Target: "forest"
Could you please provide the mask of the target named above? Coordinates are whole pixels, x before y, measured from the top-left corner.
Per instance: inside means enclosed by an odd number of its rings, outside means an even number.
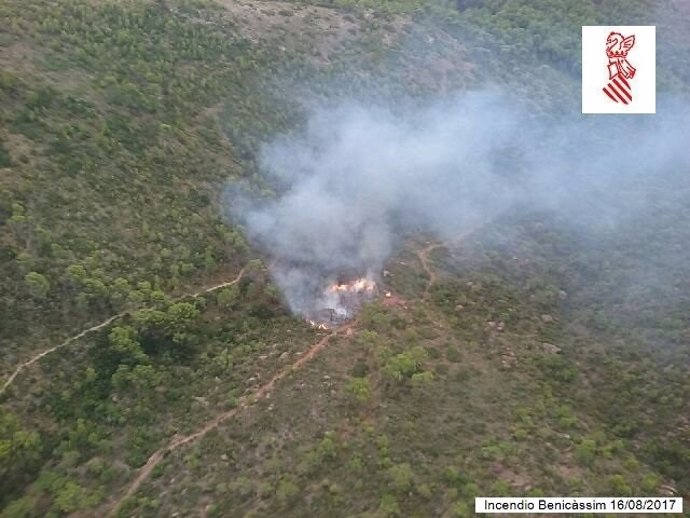
[[[690,507],[690,363],[689,206],[684,200],[652,202],[604,245],[596,246],[564,220],[547,213],[524,212],[489,222],[457,244],[424,235],[406,235],[386,264],[381,293],[342,328],[319,330],[292,313],[271,274],[273,261],[228,214],[223,193],[229,182],[241,182],[269,199],[277,195],[260,162],[265,143],[305,128],[309,102],[363,99],[398,112],[437,96],[498,86],[510,90],[537,113],[579,112],[580,26],[614,23],[658,26],[658,92],[688,100],[690,8],[645,0],[456,0],[213,1],[209,0],[4,0],[0,9],[0,518],[83,516],[474,517],[474,496],[682,496]],[[651,256],[669,275],[635,285]],[[688,192],[682,180],[658,192]],[[631,285],[625,296],[613,288]]]

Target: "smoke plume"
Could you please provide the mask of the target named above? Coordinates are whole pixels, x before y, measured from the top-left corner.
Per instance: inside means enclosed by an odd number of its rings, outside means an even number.
[[[520,110],[507,98],[495,93],[466,93],[394,114],[390,109],[352,102],[310,109],[307,126],[299,134],[279,138],[264,147],[259,164],[278,194],[272,199],[255,198],[235,186],[229,186],[226,198],[232,216],[243,224],[248,235],[272,257],[272,273],[294,312],[308,317],[334,303],[324,299],[324,286],[344,275],[376,278],[400,237],[412,232],[432,233],[442,239],[451,239],[516,207],[557,211],[587,231],[603,226],[609,228],[655,200],[661,187],[665,197],[687,197],[689,155],[684,136],[690,134],[690,113],[683,103],[660,101],[657,115],[620,117],[571,115],[556,121]]]

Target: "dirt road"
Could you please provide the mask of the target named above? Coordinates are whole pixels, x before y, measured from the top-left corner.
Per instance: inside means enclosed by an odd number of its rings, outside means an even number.
[[[58,350],[67,346],[91,333],[106,327],[114,321],[123,317],[130,312],[126,311],[112,316],[105,320],[82,331],[59,344],[38,353],[26,361],[18,365],[0,389],[0,397],[8,389],[22,371],[37,362],[44,357]],[[245,273],[246,267],[241,269],[237,276],[233,280],[221,283],[211,286],[190,294],[184,294],[172,300],[178,301],[188,298],[194,298],[207,293],[233,285],[240,281]]]
[[[115,501],[110,508],[107,516],[115,516],[126,499],[135,494],[139,488],[150,476],[153,470],[168,454],[181,447],[194,442],[201,438],[224,422],[232,418],[252,404],[266,397],[274,388],[277,382],[290,373],[301,368],[306,363],[315,357],[328,343],[336,335],[345,333],[356,326],[356,320],[348,324],[333,330],[311,346],[293,363],[278,372],[266,383],[253,392],[240,398],[237,406],[231,410],[223,412],[217,415],[192,434],[182,437],[173,437],[167,445],[154,452],[140,470],[138,474],[128,486],[124,494]]]

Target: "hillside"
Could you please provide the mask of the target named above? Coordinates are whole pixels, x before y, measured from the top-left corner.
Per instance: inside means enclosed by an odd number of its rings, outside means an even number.
[[[293,314],[273,274],[280,258],[234,217],[227,187],[240,184],[264,199],[277,200],[286,186],[274,183],[262,166],[267,143],[308,129],[312,107],[355,100],[403,115],[436,98],[474,90],[509,89],[516,105],[553,118],[579,108],[579,25],[609,23],[625,7],[625,24],[657,23],[662,34],[659,77],[660,95],[687,96],[687,8],[670,17],[649,1],[450,2],[418,0],[309,2],[164,0],[7,2],[0,5],[0,278],[0,517],[93,516],[471,516],[477,495],[679,495],[690,505],[690,309],[687,170],[675,170],[654,185],[641,210],[615,228],[588,233],[557,211],[522,209],[478,224],[452,240],[417,230],[399,238],[378,275],[378,295],[344,326],[323,330]],[[519,178],[519,160],[508,152],[495,160]]]

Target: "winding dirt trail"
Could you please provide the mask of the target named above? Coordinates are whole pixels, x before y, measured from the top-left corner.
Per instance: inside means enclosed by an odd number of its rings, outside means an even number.
[[[114,315],[99,323],[83,330],[79,333],[71,337],[67,338],[64,342],[43,351],[35,355],[26,361],[18,365],[0,389],[0,396],[2,396],[15,380],[22,371],[37,362],[44,357],[58,350],[67,346],[91,333],[106,327],[113,322],[127,315],[131,311],[125,311]],[[211,286],[190,294],[183,294],[171,300],[178,301],[188,298],[195,298],[207,293],[233,285],[240,281],[244,275],[246,268],[244,266],[233,280],[224,282]]]
[[[57,350],[67,346],[73,342],[93,332],[103,328],[119,318],[123,317],[127,312],[123,312],[112,316],[106,320],[98,324],[88,328],[71,337],[59,344],[43,351],[17,366],[17,367],[0,389],[0,395],[2,395],[24,369],[27,368],[49,354]]]
[[[290,373],[301,368],[306,363],[316,356],[328,343],[331,339],[339,334],[345,333],[356,326],[358,320],[353,320],[352,322],[333,330],[314,344],[294,362],[278,372],[266,383],[253,392],[240,398],[237,406],[231,410],[223,412],[217,415],[192,434],[181,437],[173,437],[167,445],[155,451],[140,470],[138,474],[129,485],[123,495],[115,501],[107,515],[108,517],[115,516],[126,499],[134,495],[140,487],[150,476],[153,470],[168,454],[185,445],[192,443],[201,438],[224,422],[232,418],[252,404],[266,397],[273,389],[278,381]]]
[[[247,268],[246,266],[240,270],[235,278],[229,281],[223,282],[200,290],[191,294],[186,294],[179,296],[172,300],[176,301],[183,300],[187,298],[196,298],[204,294],[208,293],[227,287],[234,285],[242,279]]]
[[[431,287],[437,282],[438,276],[434,268],[431,267],[430,262],[430,254],[437,249],[446,246],[442,243],[428,243],[426,247],[417,251],[417,256],[428,279],[424,293],[424,298],[428,297]]]
[[[483,226],[490,222],[484,221],[472,226],[449,240],[440,242],[428,242],[424,248],[418,250],[416,254],[426,275],[428,280],[424,293],[424,298],[428,297],[430,289],[438,280],[438,275],[436,271],[432,266],[430,256],[433,251],[440,248],[444,248],[449,249],[464,239],[468,237]]]

